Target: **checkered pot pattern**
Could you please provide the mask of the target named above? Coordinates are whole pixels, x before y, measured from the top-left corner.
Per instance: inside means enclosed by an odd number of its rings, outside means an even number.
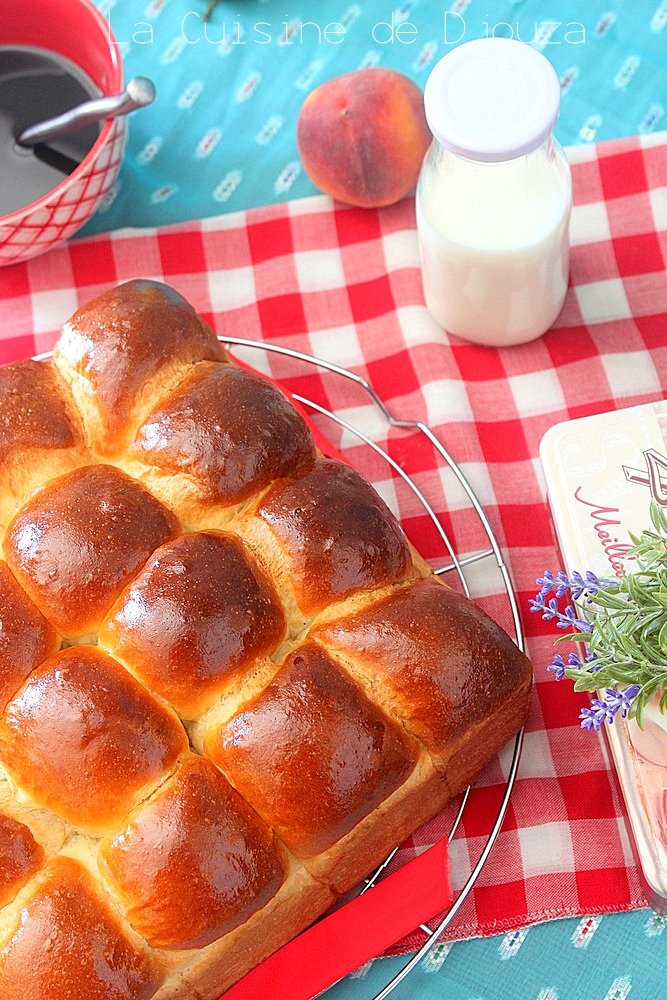
[[[107,139],[88,160],[62,183],[44,203],[37,203],[34,209],[13,213],[4,225],[0,219],[0,266],[30,259],[73,236],[94,213],[102,201],[110,192],[118,175],[127,137],[127,119],[118,117],[113,124]]]

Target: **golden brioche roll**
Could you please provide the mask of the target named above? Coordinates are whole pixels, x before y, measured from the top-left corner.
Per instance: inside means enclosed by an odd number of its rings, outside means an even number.
[[[27,360],[0,367],[0,525],[6,527],[18,508],[36,488],[51,478],[65,473],[89,461],[79,418],[66,385],[50,363]]]
[[[151,1000],[163,979],[162,972],[148,956],[139,939],[128,930],[92,875],[77,860],[59,856],[31,881],[12,907],[2,915],[0,930],[0,1000],[27,1000],[31,998],[48,998],[52,1000]]]
[[[172,506],[186,526],[198,526],[204,518],[210,525],[212,516],[224,523],[239,505],[279,478],[292,476],[313,464],[315,449],[311,434],[305,422],[279,389],[263,378],[233,365],[201,364],[146,417],[128,454],[128,470],[142,477],[156,495]]]
[[[175,970],[155,996],[155,1000],[217,1000],[231,986],[256,965],[290,940],[298,932],[309,925],[330,906],[334,898],[328,887],[308,874],[306,870],[291,858],[289,870],[281,887],[265,906],[251,914],[246,921],[206,947],[189,952],[171,952],[171,956],[186,956],[186,964]],[[276,989],[282,989],[285,984],[276,984]]]
[[[210,761],[191,754],[164,785],[130,815],[123,830],[102,842],[101,855],[130,922],[153,947],[181,949],[204,947],[248,920],[251,915],[264,907],[284,883],[286,871],[272,831],[265,825]]]
[[[13,573],[49,622],[63,635],[69,638],[87,637],[96,632],[100,621],[128,582],[144,564],[155,548],[176,535],[179,529],[177,519],[139,483],[111,465],[86,466],[49,483],[35,494],[19,512],[9,527],[4,543],[5,556]]]
[[[532,665],[498,625],[473,603],[432,577],[393,592],[371,604],[359,602],[358,610],[315,627],[309,637],[319,642],[357,677],[372,696],[402,719],[407,728],[425,745],[438,768],[444,773],[453,795],[475,778],[486,761],[476,750],[477,746],[500,751],[517,720],[525,718],[531,691]]]
[[[114,830],[138,801],[162,781],[188,747],[186,734],[176,716],[110,657],[94,647],[74,646],[55,655],[36,668],[0,716],[0,758],[14,784],[35,804],[53,811],[76,827],[98,834]]]
[[[0,908],[12,901],[21,887],[41,868],[44,858],[43,848],[37,842],[28,827],[13,817],[0,812]]]
[[[13,785],[4,768],[0,778],[0,814],[16,821],[20,826],[28,829],[34,841],[41,849],[44,861],[48,860],[61,850],[70,831],[63,820],[48,809],[42,809],[32,803]]]
[[[273,654],[286,635],[285,617],[274,588],[235,535],[212,531],[185,534],[157,549],[141,573],[122,594],[99,629],[99,645],[121,661],[132,674],[167,700],[184,719],[193,720],[207,710],[230,685],[238,686],[260,659]]]
[[[220,728],[213,726],[205,736],[204,749],[298,857],[311,857],[329,848],[405,781],[416,761],[417,749],[398,725],[387,719],[317,646],[306,644],[293,652],[263,692]]]
[[[343,894],[418,826],[437,814],[452,795],[445,780],[436,770],[427,752],[406,734],[399,720],[386,715],[384,707],[369,700],[353,679],[314,644],[307,642],[288,656],[284,664],[235,710],[226,703],[203,719],[203,751],[222,767],[239,790],[274,828],[312,875],[327,884],[335,895]],[[202,736],[195,732],[197,746]]]
[[[6,563],[0,561],[0,711],[23,683],[34,667],[57,651],[60,645],[60,638],[17,582]]]
[[[278,480],[239,516],[233,525],[273,578],[283,597],[294,629],[298,632],[321,608],[361,591],[368,591],[420,575],[420,570],[413,563],[410,547],[394,515],[372,487],[356,472],[341,462],[319,458],[310,470],[295,478]]]
[[[202,361],[225,361],[226,355],[214,334],[182,296],[164,284],[147,280],[133,280],[113,288],[92,300],[76,312],[66,324],[54,351],[54,363],[68,384],[81,415],[88,445],[95,455],[107,458],[121,454],[134,436],[142,416],[162,396],[174,388],[189,371],[191,364]]]

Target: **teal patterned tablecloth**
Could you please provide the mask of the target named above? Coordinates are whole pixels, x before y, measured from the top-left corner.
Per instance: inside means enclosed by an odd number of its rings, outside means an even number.
[[[312,194],[315,190],[300,166],[295,139],[295,123],[305,94],[329,77],[363,66],[380,65],[403,71],[422,87],[431,67],[457,39],[466,40],[492,33],[529,40],[550,58],[562,79],[563,101],[557,136],[563,145],[652,131],[667,126],[667,3],[662,0],[413,0],[403,3],[379,0],[221,0],[209,23],[202,21],[208,0],[99,0],[124,55],[127,75],[151,75],[158,86],[156,105],[133,117],[129,149],[118,184],[85,233],[100,232],[130,224],[154,226]]]
[[[98,0],[122,48],[127,75],[150,75],[158,86],[158,101],[133,119],[128,150],[118,184],[85,232],[89,234],[131,225],[154,226],[306,195],[315,191],[299,164],[295,138],[296,118],[305,95],[325,79],[361,66],[381,65],[401,70],[422,86],[433,63],[454,43],[488,34],[513,35],[538,46],[551,59],[561,78],[564,100],[556,134],[564,145],[663,129],[667,123],[667,0],[421,0],[392,4],[391,0],[312,0],[222,0],[206,27],[202,18],[207,0]],[[397,1000],[620,1000],[667,1000],[667,919],[645,910],[632,913],[562,920],[495,937],[438,946],[395,993]],[[374,996],[406,960],[378,959],[326,993],[328,1000],[366,1000]]]
[[[627,1000],[665,1000],[667,996],[667,918],[647,910],[634,913],[561,920],[489,938],[437,946],[391,995],[396,1000]],[[405,963],[405,958],[395,959],[378,959],[326,992],[326,1000],[371,1000]]]

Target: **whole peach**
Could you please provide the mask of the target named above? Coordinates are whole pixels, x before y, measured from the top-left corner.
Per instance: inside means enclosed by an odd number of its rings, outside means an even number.
[[[302,106],[297,127],[298,146],[305,171],[318,188],[340,201],[363,207],[376,207],[394,204],[414,189],[423,159],[432,138],[426,122],[421,91],[409,78],[395,71],[382,68],[368,68],[354,71],[327,81],[310,93]]]

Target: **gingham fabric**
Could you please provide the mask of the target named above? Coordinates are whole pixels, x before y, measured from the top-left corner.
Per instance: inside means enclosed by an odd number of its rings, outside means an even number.
[[[537,455],[541,436],[556,421],[661,398],[667,385],[667,284],[665,276],[667,133],[640,140],[624,140],[571,150],[576,205],[573,212],[571,289],[555,328],[535,343],[502,351],[469,345],[441,333],[423,306],[412,201],[376,212],[339,207],[321,196],[160,230],[123,231],[79,241],[24,264],[0,271],[0,360],[7,361],[50,349],[61,324],[78,305],[116,282],[143,275],[168,281],[193,302],[220,334],[259,339],[315,354],[366,376],[396,416],[428,422],[460,464],[486,510],[511,570],[537,678],[520,773],[502,832],[474,890],[449,934],[457,938],[492,933],[559,916],[629,909],[646,905],[603,737],[581,731],[576,718],[586,699],[546,672],[553,655],[553,630],[527,609],[536,576],[559,561]],[[301,395],[325,404],[383,446],[430,500],[462,558],[487,547],[480,522],[454,478],[419,433],[392,430],[357,386],[289,360],[248,348],[239,355]],[[382,458],[348,432],[318,416],[318,423],[350,462],[366,474],[400,515],[409,537],[434,564],[446,562],[439,537],[415,497]],[[453,889],[464,884],[485,840],[503,790],[509,752],[490,764],[477,782],[450,850]],[[510,619],[494,567],[485,559],[466,570],[473,593],[509,629]],[[442,837],[451,822],[453,806],[402,847],[397,865]]]

